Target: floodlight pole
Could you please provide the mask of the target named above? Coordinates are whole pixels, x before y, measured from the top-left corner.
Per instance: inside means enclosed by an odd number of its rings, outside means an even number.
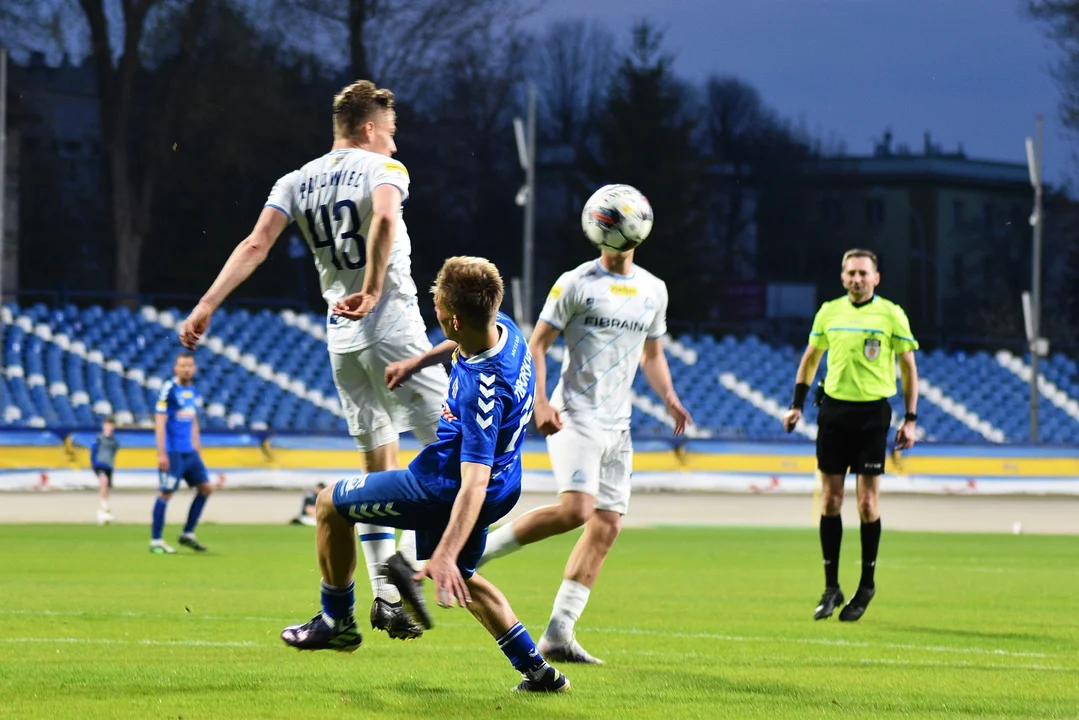
[[[529,83],[527,90],[527,121],[523,124],[519,117],[514,120],[515,136],[520,164],[525,172],[525,183],[518,192],[516,200],[517,204],[524,207],[520,315],[515,319],[527,332],[532,325],[534,265],[535,184],[536,148],[536,89],[534,83]]]
[[[7,76],[8,52],[6,47],[0,46],[0,306],[3,306],[4,272],[4,258],[6,246],[6,228],[7,218],[6,211],[7,151]],[[0,341],[0,372],[5,372],[3,345]],[[3,335],[3,320],[0,318],[0,335]]]
[[[1036,135],[1034,140],[1027,139],[1027,152],[1031,183],[1035,194],[1035,203],[1034,212],[1031,222],[1033,226],[1032,271],[1032,284],[1030,304],[1028,342],[1031,352],[1030,409],[1030,442],[1035,443],[1039,442],[1039,356],[1043,343],[1041,336],[1041,267],[1042,263],[1043,211],[1042,147],[1043,139],[1043,118],[1039,115],[1036,120]]]

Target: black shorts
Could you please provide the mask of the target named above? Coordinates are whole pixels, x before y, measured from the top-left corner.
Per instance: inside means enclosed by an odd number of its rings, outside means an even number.
[[[851,402],[838,400],[825,396],[822,402],[817,421],[818,429],[816,448],[818,467],[823,474],[845,475],[849,472],[865,475],[879,475],[883,474],[892,414],[891,407],[887,399],[867,402]]]
[[[109,467],[94,467],[93,470],[96,476],[105,475],[107,479],[108,487],[112,489],[112,481],[113,469]]]

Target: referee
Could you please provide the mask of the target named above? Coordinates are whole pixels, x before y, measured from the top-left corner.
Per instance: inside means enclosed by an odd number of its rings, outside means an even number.
[[[822,516],[820,520],[820,539],[827,585],[813,616],[817,620],[828,618],[845,600],[838,581],[839,561],[843,529],[841,514],[846,474],[851,471],[857,474],[857,496],[861,527],[862,570],[858,590],[839,614],[840,621],[854,622],[861,618],[875,594],[874,572],[880,539],[879,490],[892,414],[888,399],[896,394],[895,364],[899,362],[906,413],[894,440],[899,451],[914,446],[918,387],[914,351],[919,347],[911,331],[908,318],[900,306],[874,294],[880,280],[875,253],[855,248],[843,254],[841,279],[848,295],[823,304],[816,315],[807,347],[798,367],[792,404],[782,423],[789,434],[800,419],[808,392],[824,352],[830,351],[818,422],[816,457],[822,480]]]

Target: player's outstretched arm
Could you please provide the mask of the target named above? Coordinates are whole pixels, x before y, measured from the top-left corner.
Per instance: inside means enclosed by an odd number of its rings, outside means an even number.
[[[808,344],[799,364],[796,374],[794,395],[792,406],[784,416],[782,420],[783,427],[787,433],[792,432],[802,416],[803,407],[811,384],[816,374],[824,350]]]
[[[388,184],[383,184],[375,187],[372,193],[372,219],[366,243],[366,266],[363,285],[360,291],[342,299],[334,307],[335,314],[349,319],[358,320],[368,315],[380,299],[386,274],[396,237],[397,222],[404,196],[398,187]]]
[[[557,327],[541,319],[537,321],[529,342],[529,349],[532,355],[535,386],[534,420],[540,433],[545,436],[553,434],[562,429],[562,422],[557,409],[550,405],[546,388],[546,354],[561,332]]]
[[[437,603],[444,607],[451,607],[456,604],[464,605],[471,602],[469,591],[457,565],[457,557],[474,528],[484,502],[491,473],[491,466],[472,462],[461,462],[461,485],[454,502],[447,527],[427,566],[416,577],[430,576],[435,583]]]
[[[194,349],[200,339],[208,329],[212,314],[237,287],[244,282],[267,257],[274,244],[289,222],[288,216],[276,207],[264,207],[251,233],[235,248],[212,285],[189,316],[181,325],[179,331],[181,343],[189,349]]]
[[[906,415],[916,417],[919,393],[918,382],[918,375],[914,351],[907,351],[898,355]],[[916,419],[905,419],[897,433],[895,446],[897,450],[911,449],[915,442]]]
[[[681,435],[685,430],[686,425],[692,423],[692,419],[689,413],[682,405],[674,388],[669,366],[666,359],[661,337],[646,339],[641,364],[642,369],[649,384],[653,391],[664,403],[669,414],[674,421],[674,435]]]
[[[390,391],[398,388],[414,374],[427,367],[448,362],[453,352],[457,347],[457,342],[447,339],[422,355],[395,362],[388,365],[385,371],[385,381]]]

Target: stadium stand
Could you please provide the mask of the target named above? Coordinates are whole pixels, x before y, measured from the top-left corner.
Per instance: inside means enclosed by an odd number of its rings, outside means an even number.
[[[2,306],[4,367],[0,397],[0,427],[94,429],[105,414],[113,414],[121,426],[151,427],[157,391],[170,376],[177,345],[174,326],[183,317],[179,309],[142,309],[33,305],[24,307],[11,303]],[[206,400],[204,421],[206,431],[347,432],[325,355],[323,318],[309,313],[235,310],[216,314],[208,341],[197,352],[199,386]],[[792,376],[803,348],[770,345],[751,335],[742,339],[701,334],[669,339],[667,348],[677,388],[698,422],[691,439],[740,439],[805,442],[815,437],[816,408],[809,408],[798,434],[785,435],[778,421],[788,403]],[[1027,404],[1030,367],[1024,359],[1008,352],[971,354],[934,350],[919,356],[922,395],[919,426],[925,440],[949,443],[1003,443],[1027,441]],[[1044,363],[1039,384],[1042,396],[1042,441],[1050,443],[1079,443],[1079,369],[1075,360],[1057,352]],[[635,434],[644,437],[666,437],[670,426],[663,407],[653,399],[642,374],[637,374],[632,401]],[[562,348],[556,345],[550,353],[548,386],[552,388],[561,364]],[[895,397],[892,409],[901,413],[901,397]],[[436,328],[431,341],[442,339]]]

